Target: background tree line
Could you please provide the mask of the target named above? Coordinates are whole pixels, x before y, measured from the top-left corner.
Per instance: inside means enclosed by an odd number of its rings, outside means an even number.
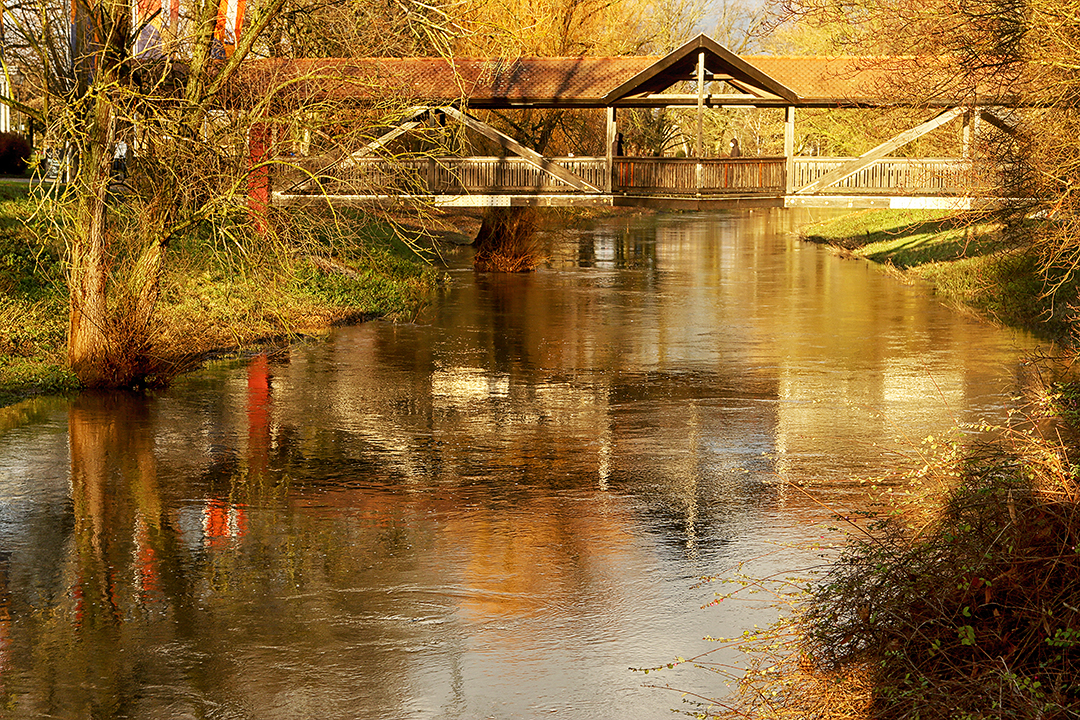
[[[989,107],[998,122],[981,122],[975,137],[976,154],[997,164],[1000,194],[1010,200],[1000,214],[1002,247],[1034,256],[1048,296],[1075,318],[1074,301],[1080,256],[1080,128],[1076,104],[1080,94],[1080,4],[1072,0],[967,0],[958,3],[945,0],[810,0],[806,2],[783,0],[777,4],[770,30],[774,46],[881,57],[894,78],[888,90],[916,105],[946,96],[962,96],[967,103],[985,105],[989,97],[1019,100],[1019,108]]]

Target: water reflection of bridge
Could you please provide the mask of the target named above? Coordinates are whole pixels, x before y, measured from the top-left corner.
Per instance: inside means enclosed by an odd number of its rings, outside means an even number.
[[[549,58],[492,59],[394,58],[277,62],[267,69],[277,77],[291,72],[300,93],[308,97],[368,101],[397,91],[421,103],[366,147],[301,174],[253,182],[253,193],[280,205],[364,205],[419,201],[446,206],[510,206],[631,205],[667,208],[828,206],[898,207],[969,207],[975,196],[994,195],[993,172],[973,159],[974,136],[981,122],[1008,131],[999,109],[1016,101],[981,97],[955,89],[915,101],[887,88],[898,67],[853,57],[739,57],[703,35],[665,57]],[[896,108],[920,109],[927,118],[858,157],[802,156],[794,141],[797,109]],[[607,129],[602,154],[588,157],[545,157],[482,121],[471,110],[604,110]],[[757,108],[783,111],[783,154],[773,157],[716,157],[704,144],[703,119],[710,108]],[[620,111],[629,108],[680,108],[696,111],[696,130],[686,157],[627,157],[621,152]],[[449,121],[483,137],[501,156],[462,157],[439,154],[411,155],[389,150],[405,133],[443,128]],[[895,151],[955,120],[963,123],[955,157],[897,157]],[[676,92],[694,86],[695,93]]]

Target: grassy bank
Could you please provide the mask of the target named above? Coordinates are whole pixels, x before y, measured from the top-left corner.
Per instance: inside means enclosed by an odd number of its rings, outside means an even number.
[[[864,210],[845,214],[805,227],[802,232],[807,240],[828,245],[849,256],[861,258],[897,269],[908,278],[930,282],[939,296],[997,322],[1026,329],[1043,338],[1058,340],[1069,338],[1071,331],[1067,308],[1078,303],[1076,282],[1060,284],[1053,298],[1047,292],[1060,280],[1040,274],[1037,258],[1026,247],[1005,242],[1000,224],[987,217],[960,216],[954,213],[926,211]]]
[[[162,289],[155,352],[179,371],[196,366],[207,355],[325,332],[331,326],[373,317],[410,318],[431,298],[440,281],[440,273],[388,224],[359,213],[334,218],[279,217],[278,230],[267,240],[251,232],[239,214],[233,227],[202,228],[178,240],[170,247]],[[44,217],[49,208],[39,199],[29,195],[26,183],[0,181],[0,406],[30,395],[71,391],[79,385],[66,366],[67,298],[62,251],[49,241]]]

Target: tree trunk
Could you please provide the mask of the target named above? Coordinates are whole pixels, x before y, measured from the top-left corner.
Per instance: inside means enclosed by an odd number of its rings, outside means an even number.
[[[77,183],[84,184],[86,191],[81,193],[76,219],[71,230],[69,284],[70,298],[68,352],[69,363],[79,379],[89,387],[109,385],[115,348],[110,345],[110,315],[108,305],[108,281],[111,247],[106,218],[106,202],[111,173],[111,154],[107,151],[112,147],[115,134],[115,119],[112,104],[104,94],[98,94],[86,130],[86,140],[76,179]]]
[[[474,257],[474,269],[489,272],[530,272],[546,259],[534,235],[538,219],[538,211],[534,208],[518,207],[513,208],[492,208],[485,215],[476,239],[473,244],[476,250]]]

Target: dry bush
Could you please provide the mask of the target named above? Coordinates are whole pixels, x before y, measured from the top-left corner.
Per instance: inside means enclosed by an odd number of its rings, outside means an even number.
[[[844,673],[853,668],[874,668],[870,715],[875,718],[994,717],[1038,718],[1080,716],[1080,488],[1063,449],[1030,433],[1013,432],[1006,439],[971,451],[959,467],[962,479],[931,522],[918,532],[894,517],[875,525],[872,536],[852,544],[813,591],[801,619],[804,636],[802,651],[816,673]]]

